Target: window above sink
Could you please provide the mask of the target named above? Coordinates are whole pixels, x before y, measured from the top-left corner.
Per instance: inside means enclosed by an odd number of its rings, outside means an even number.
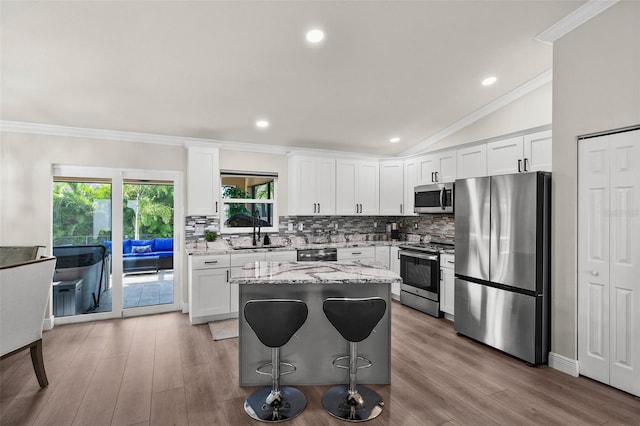
[[[277,173],[248,172],[234,171],[221,171],[221,199],[222,205],[220,229],[222,233],[252,233],[260,228],[260,232],[278,232],[277,197]]]

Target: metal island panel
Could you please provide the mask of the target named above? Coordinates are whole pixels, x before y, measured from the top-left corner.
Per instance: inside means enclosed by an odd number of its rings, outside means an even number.
[[[310,263],[324,264],[329,262],[307,262],[303,268],[308,268],[309,279],[300,278],[301,263],[292,262],[290,266],[298,276],[296,280],[289,280],[282,274],[282,281],[277,280],[277,274],[260,278],[264,273],[258,272],[258,268],[266,271],[264,263],[278,263],[281,272],[287,268],[287,262],[257,262],[246,266],[247,272],[244,277],[232,279],[231,283],[239,282],[239,376],[240,386],[271,385],[271,378],[254,372],[261,365],[271,361],[271,349],[263,345],[244,319],[243,307],[249,300],[264,299],[296,299],[306,303],[309,311],[307,320],[286,345],[281,348],[281,361],[291,363],[296,366],[296,372],[282,377],[281,384],[312,385],[328,385],[348,382],[348,370],[333,367],[332,362],[336,357],[349,354],[349,344],[325,317],[322,306],[325,299],[331,297],[380,297],[386,301],[387,307],[385,314],[369,337],[358,344],[358,354],[371,360],[372,368],[358,370],[358,382],[365,384],[390,384],[391,374],[391,300],[390,296],[391,282],[401,279],[397,275],[377,265],[351,264],[347,273],[341,275],[339,264],[332,262],[330,267],[338,270],[329,271],[324,267],[325,280],[321,278],[323,274],[311,267]],[[353,275],[358,268],[363,268],[364,272],[359,278]],[[380,282],[374,282],[378,275]]]

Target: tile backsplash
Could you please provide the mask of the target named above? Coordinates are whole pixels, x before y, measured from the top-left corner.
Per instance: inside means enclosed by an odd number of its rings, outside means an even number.
[[[442,214],[427,214],[429,215],[388,217],[384,216],[279,216],[279,235],[286,236],[303,236],[309,239],[333,236],[332,240],[339,236],[344,235],[363,240],[382,240],[386,238],[387,223],[398,222],[401,240],[417,240],[415,239],[454,243],[454,216]],[[208,230],[219,231],[219,218],[215,216],[187,216],[185,226],[185,243],[193,243],[204,238],[203,233]],[[247,234],[224,234],[222,238],[231,238]]]

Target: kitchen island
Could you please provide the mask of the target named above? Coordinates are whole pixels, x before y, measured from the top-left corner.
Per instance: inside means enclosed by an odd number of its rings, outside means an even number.
[[[325,317],[322,307],[323,301],[329,297],[380,297],[387,302],[387,311],[370,336],[358,345],[358,354],[372,361],[373,367],[358,371],[358,382],[366,384],[390,384],[391,342],[390,334],[391,318],[391,305],[390,292],[391,284],[402,281],[400,276],[378,264],[373,263],[301,262],[256,262],[245,265],[242,276],[230,279],[230,284],[239,284],[240,313],[239,318],[239,376],[240,386],[270,385],[272,378],[255,373],[257,367],[271,360],[271,350],[260,342],[244,318],[242,307],[250,300],[263,299],[296,299],[306,303],[309,311],[307,321],[281,350],[281,360],[296,365],[297,372],[282,377],[282,384],[315,385],[347,383],[347,370],[333,367],[332,362],[336,357],[348,354],[349,345]]]

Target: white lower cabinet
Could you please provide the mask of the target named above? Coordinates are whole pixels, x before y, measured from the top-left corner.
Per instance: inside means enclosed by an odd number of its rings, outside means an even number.
[[[441,303],[440,306],[441,311],[451,316],[450,320],[454,315],[455,288],[454,279],[454,269],[455,259],[453,254],[441,254],[440,257],[441,267],[440,290]]]
[[[371,246],[369,247],[361,247],[341,248],[337,249],[337,261],[361,261],[376,262],[375,247]]]
[[[230,315],[229,260],[229,255],[209,256],[193,256],[189,257],[188,285],[189,289],[189,317],[192,324],[199,324]]]
[[[231,270],[230,274],[232,278],[236,278],[242,276],[243,272],[242,271],[243,267],[248,263],[265,261],[266,257],[266,252],[255,252],[251,253],[231,253]],[[232,312],[239,312],[239,291],[238,284],[230,284],[230,308]]]
[[[268,261],[294,262],[297,261],[297,250],[291,250],[289,251],[277,251],[267,252],[265,255],[265,260]]]
[[[374,247],[375,251],[375,260],[376,262],[381,264],[387,268],[388,270],[390,267],[390,247],[388,246],[376,246]]]
[[[390,270],[394,272],[400,276],[400,265],[399,250],[400,250],[398,246],[390,246]],[[399,299],[400,295],[400,283],[393,283],[391,290],[392,295]]]

